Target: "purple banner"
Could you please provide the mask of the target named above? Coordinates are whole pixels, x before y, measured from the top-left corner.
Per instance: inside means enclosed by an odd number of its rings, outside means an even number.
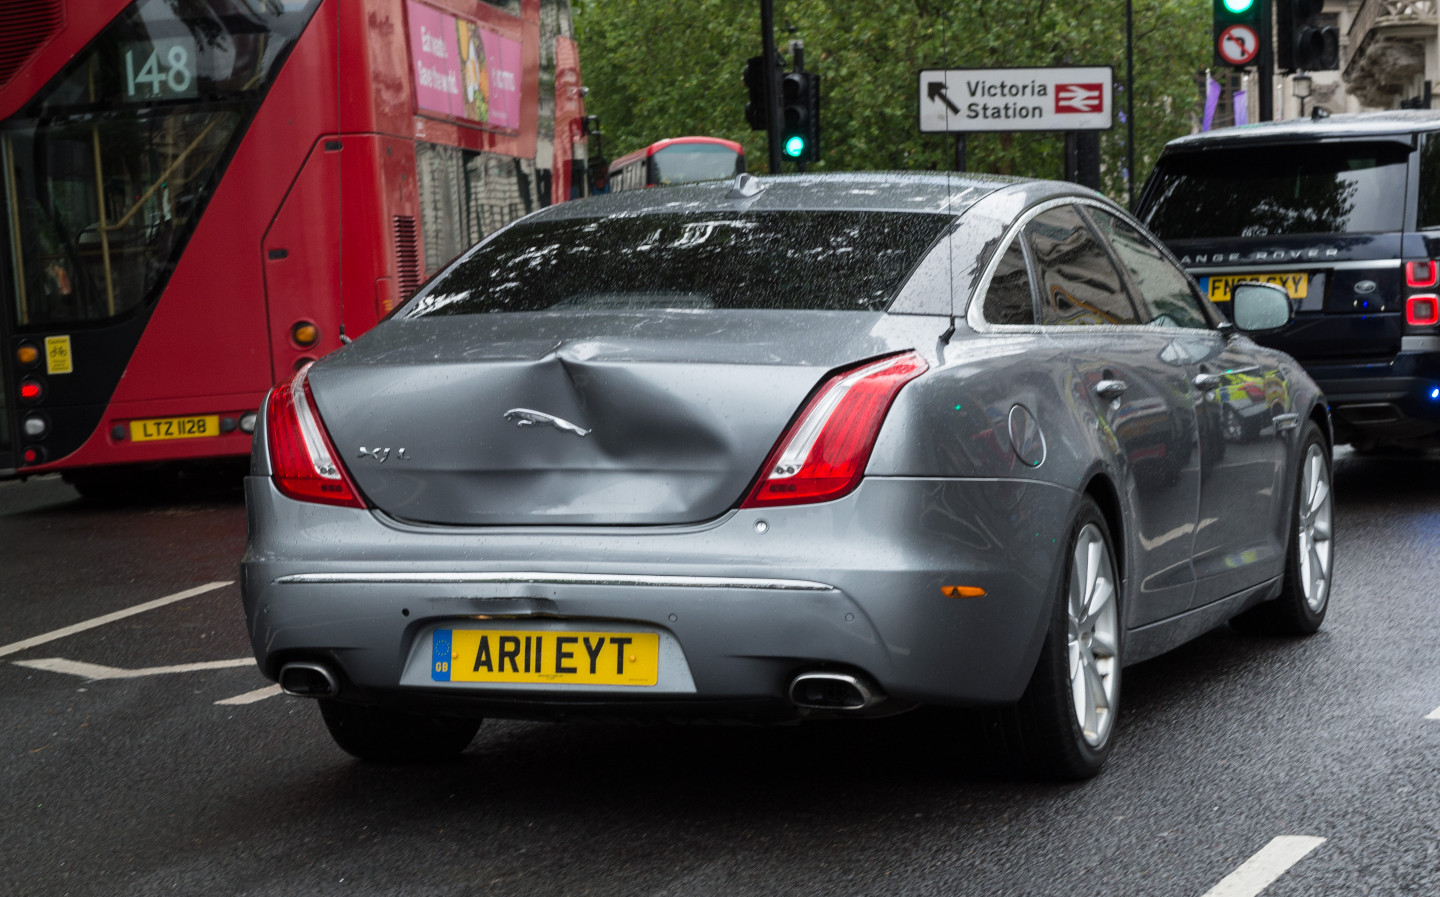
[[[512,129],[520,127],[521,43],[484,29],[477,24],[412,1],[408,3],[412,63],[414,67],[417,105],[420,109],[449,115],[474,122]]]
[[[1207,85],[1203,119],[1201,127],[1202,132],[1212,129],[1214,115],[1217,110],[1222,90],[1221,84],[1213,79],[1207,71],[1206,75]]]
[[[1244,125],[1248,123],[1248,100],[1247,91],[1243,90],[1236,90],[1233,96],[1235,125]]]

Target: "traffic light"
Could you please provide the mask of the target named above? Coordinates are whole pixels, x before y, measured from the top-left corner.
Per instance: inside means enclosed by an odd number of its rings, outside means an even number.
[[[820,75],[803,71],[794,71],[785,74],[782,81],[782,124],[781,147],[784,156],[799,162],[811,162],[819,160],[819,131]]]
[[[743,81],[749,92],[749,98],[744,110],[746,120],[752,130],[764,131],[769,129],[770,93],[770,79],[779,68],[775,65],[766,67],[763,56],[755,56],[748,60],[743,73]]]
[[[1213,0],[1213,39],[1214,61],[1216,66],[1245,66],[1254,62],[1259,50],[1262,12],[1265,8],[1262,0]],[[1276,0],[1283,3],[1288,0]]]
[[[1276,53],[1277,69],[1281,71],[1311,71],[1336,70],[1339,66],[1339,30],[1332,25],[1321,24],[1320,17],[1323,7],[1323,0],[1277,0],[1276,17],[1277,30]]]

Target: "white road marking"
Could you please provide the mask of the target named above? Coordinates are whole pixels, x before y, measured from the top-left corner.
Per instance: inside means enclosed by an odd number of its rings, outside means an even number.
[[[1438,707],[1424,718],[1430,720],[1440,720],[1440,707]]]
[[[0,657],[15,653],[119,620],[230,585],[232,581],[213,582],[167,596],[70,626],[4,646],[0,648]]]
[[[1255,897],[1291,867],[1326,840],[1325,838],[1302,836],[1278,836],[1209,891],[1202,897]]]
[[[48,658],[14,661],[14,665],[70,675],[92,680],[126,679],[168,674],[184,673],[208,670],[234,668],[251,665],[256,662],[249,657],[243,658],[137,669],[124,669],[59,658]]]
[[[283,693],[279,684],[273,684],[266,687],[230,698],[213,702],[217,705],[244,705],[254,703]]]

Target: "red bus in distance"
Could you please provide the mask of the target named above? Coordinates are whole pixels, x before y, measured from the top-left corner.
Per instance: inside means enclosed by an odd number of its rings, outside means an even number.
[[[680,183],[729,178],[745,171],[744,147],[737,142],[705,136],[689,136],[662,140],[619,158],[609,165],[608,190],[613,192]]]
[[[59,470],[84,493],[100,494],[171,462],[247,456],[258,409],[269,386],[368,328],[459,252],[520,215],[585,191],[580,68],[566,0],[30,0],[0,9],[0,176],[0,479]]]

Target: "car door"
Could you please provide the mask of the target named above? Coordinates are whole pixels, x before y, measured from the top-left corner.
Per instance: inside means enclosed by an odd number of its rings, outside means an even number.
[[[1143,325],[1144,315],[1131,301],[1124,279],[1099,235],[1072,202],[1046,207],[1023,227],[1022,234],[1034,266],[1039,295],[1039,324],[1073,361],[1082,394],[1078,399],[1092,409],[1099,438],[1110,446],[1124,482],[1118,484],[1130,509],[1135,538],[1127,541],[1133,554],[1127,569],[1131,605],[1126,615],[1129,626],[1141,625],[1181,613],[1192,604],[1195,580],[1191,559],[1200,489],[1199,437],[1188,370],[1167,352],[1170,336],[1159,328]]]
[[[1191,281],[1156,242],[1119,217],[1099,208],[1088,211],[1100,231],[1107,237],[1152,328],[1166,332],[1172,363],[1183,367],[1191,383],[1200,445],[1200,495],[1193,549],[1196,585],[1192,606],[1204,606],[1272,576],[1284,554],[1273,509],[1284,462],[1284,445],[1277,432],[1276,415],[1283,415],[1287,404],[1282,374],[1267,359],[1270,354],[1239,334],[1226,335],[1215,329],[1216,315],[1209,314]]]

